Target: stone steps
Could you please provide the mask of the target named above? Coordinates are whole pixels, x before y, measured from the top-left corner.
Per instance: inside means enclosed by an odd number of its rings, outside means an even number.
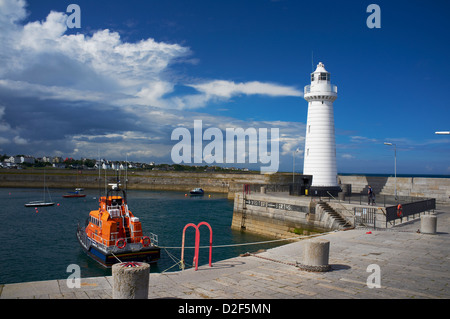
[[[327,203],[322,201],[317,204],[321,207],[322,211],[326,213],[338,226],[338,228],[343,228],[347,226],[350,226],[346,220]]]

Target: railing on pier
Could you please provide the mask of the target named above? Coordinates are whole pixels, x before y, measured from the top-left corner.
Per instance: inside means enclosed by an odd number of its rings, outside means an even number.
[[[360,225],[371,226],[376,229],[376,216],[377,208],[365,207],[354,207],[355,225],[356,226]]]
[[[400,203],[401,204],[412,203],[427,200],[431,199],[430,198],[411,196],[399,196],[380,194],[376,194],[376,197],[374,197],[374,206],[381,207],[387,207],[396,205]],[[337,199],[342,203],[364,205],[370,205],[367,193],[349,193],[343,192],[339,193]],[[329,196],[324,197],[319,197],[319,199],[326,201],[330,201],[334,199]]]
[[[432,199],[428,199],[416,201],[415,202],[405,203],[398,205],[386,207],[386,226],[388,222],[394,221],[395,226],[395,220],[399,218],[402,223],[405,216],[408,220],[411,215],[414,219],[416,214],[421,215],[419,214],[429,211],[434,211],[436,208],[436,201],[433,197]]]

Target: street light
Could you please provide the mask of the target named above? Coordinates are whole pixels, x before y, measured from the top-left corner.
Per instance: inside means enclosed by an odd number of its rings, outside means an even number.
[[[395,198],[397,201],[397,187],[396,170],[396,144],[391,143],[387,142],[384,142],[384,145],[393,146],[394,146],[394,166],[395,182]]]
[[[294,180],[295,164],[295,154],[299,152],[300,150],[298,148],[294,151],[293,152],[293,168],[292,181],[294,185]]]

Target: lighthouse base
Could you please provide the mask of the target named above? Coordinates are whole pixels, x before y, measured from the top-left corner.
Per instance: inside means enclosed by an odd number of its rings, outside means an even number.
[[[334,197],[337,197],[339,192],[343,191],[342,190],[340,186],[310,186],[308,194],[311,196],[324,196],[329,197],[330,195]]]

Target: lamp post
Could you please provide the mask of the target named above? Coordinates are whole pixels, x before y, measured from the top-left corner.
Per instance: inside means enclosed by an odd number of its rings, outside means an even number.
[[[292,181],[294,185],[294,180],[295,164],[295,154],[299,152],[299,151],[298,147],[294,152],[293,150],[293,168]]]
[[[394,166],[395,182],[395,198],[397,201],[397,187],[396,170],[396,144],[391,143],[387,142],[384,142],[384,145],[393,146],[394,146]]]

